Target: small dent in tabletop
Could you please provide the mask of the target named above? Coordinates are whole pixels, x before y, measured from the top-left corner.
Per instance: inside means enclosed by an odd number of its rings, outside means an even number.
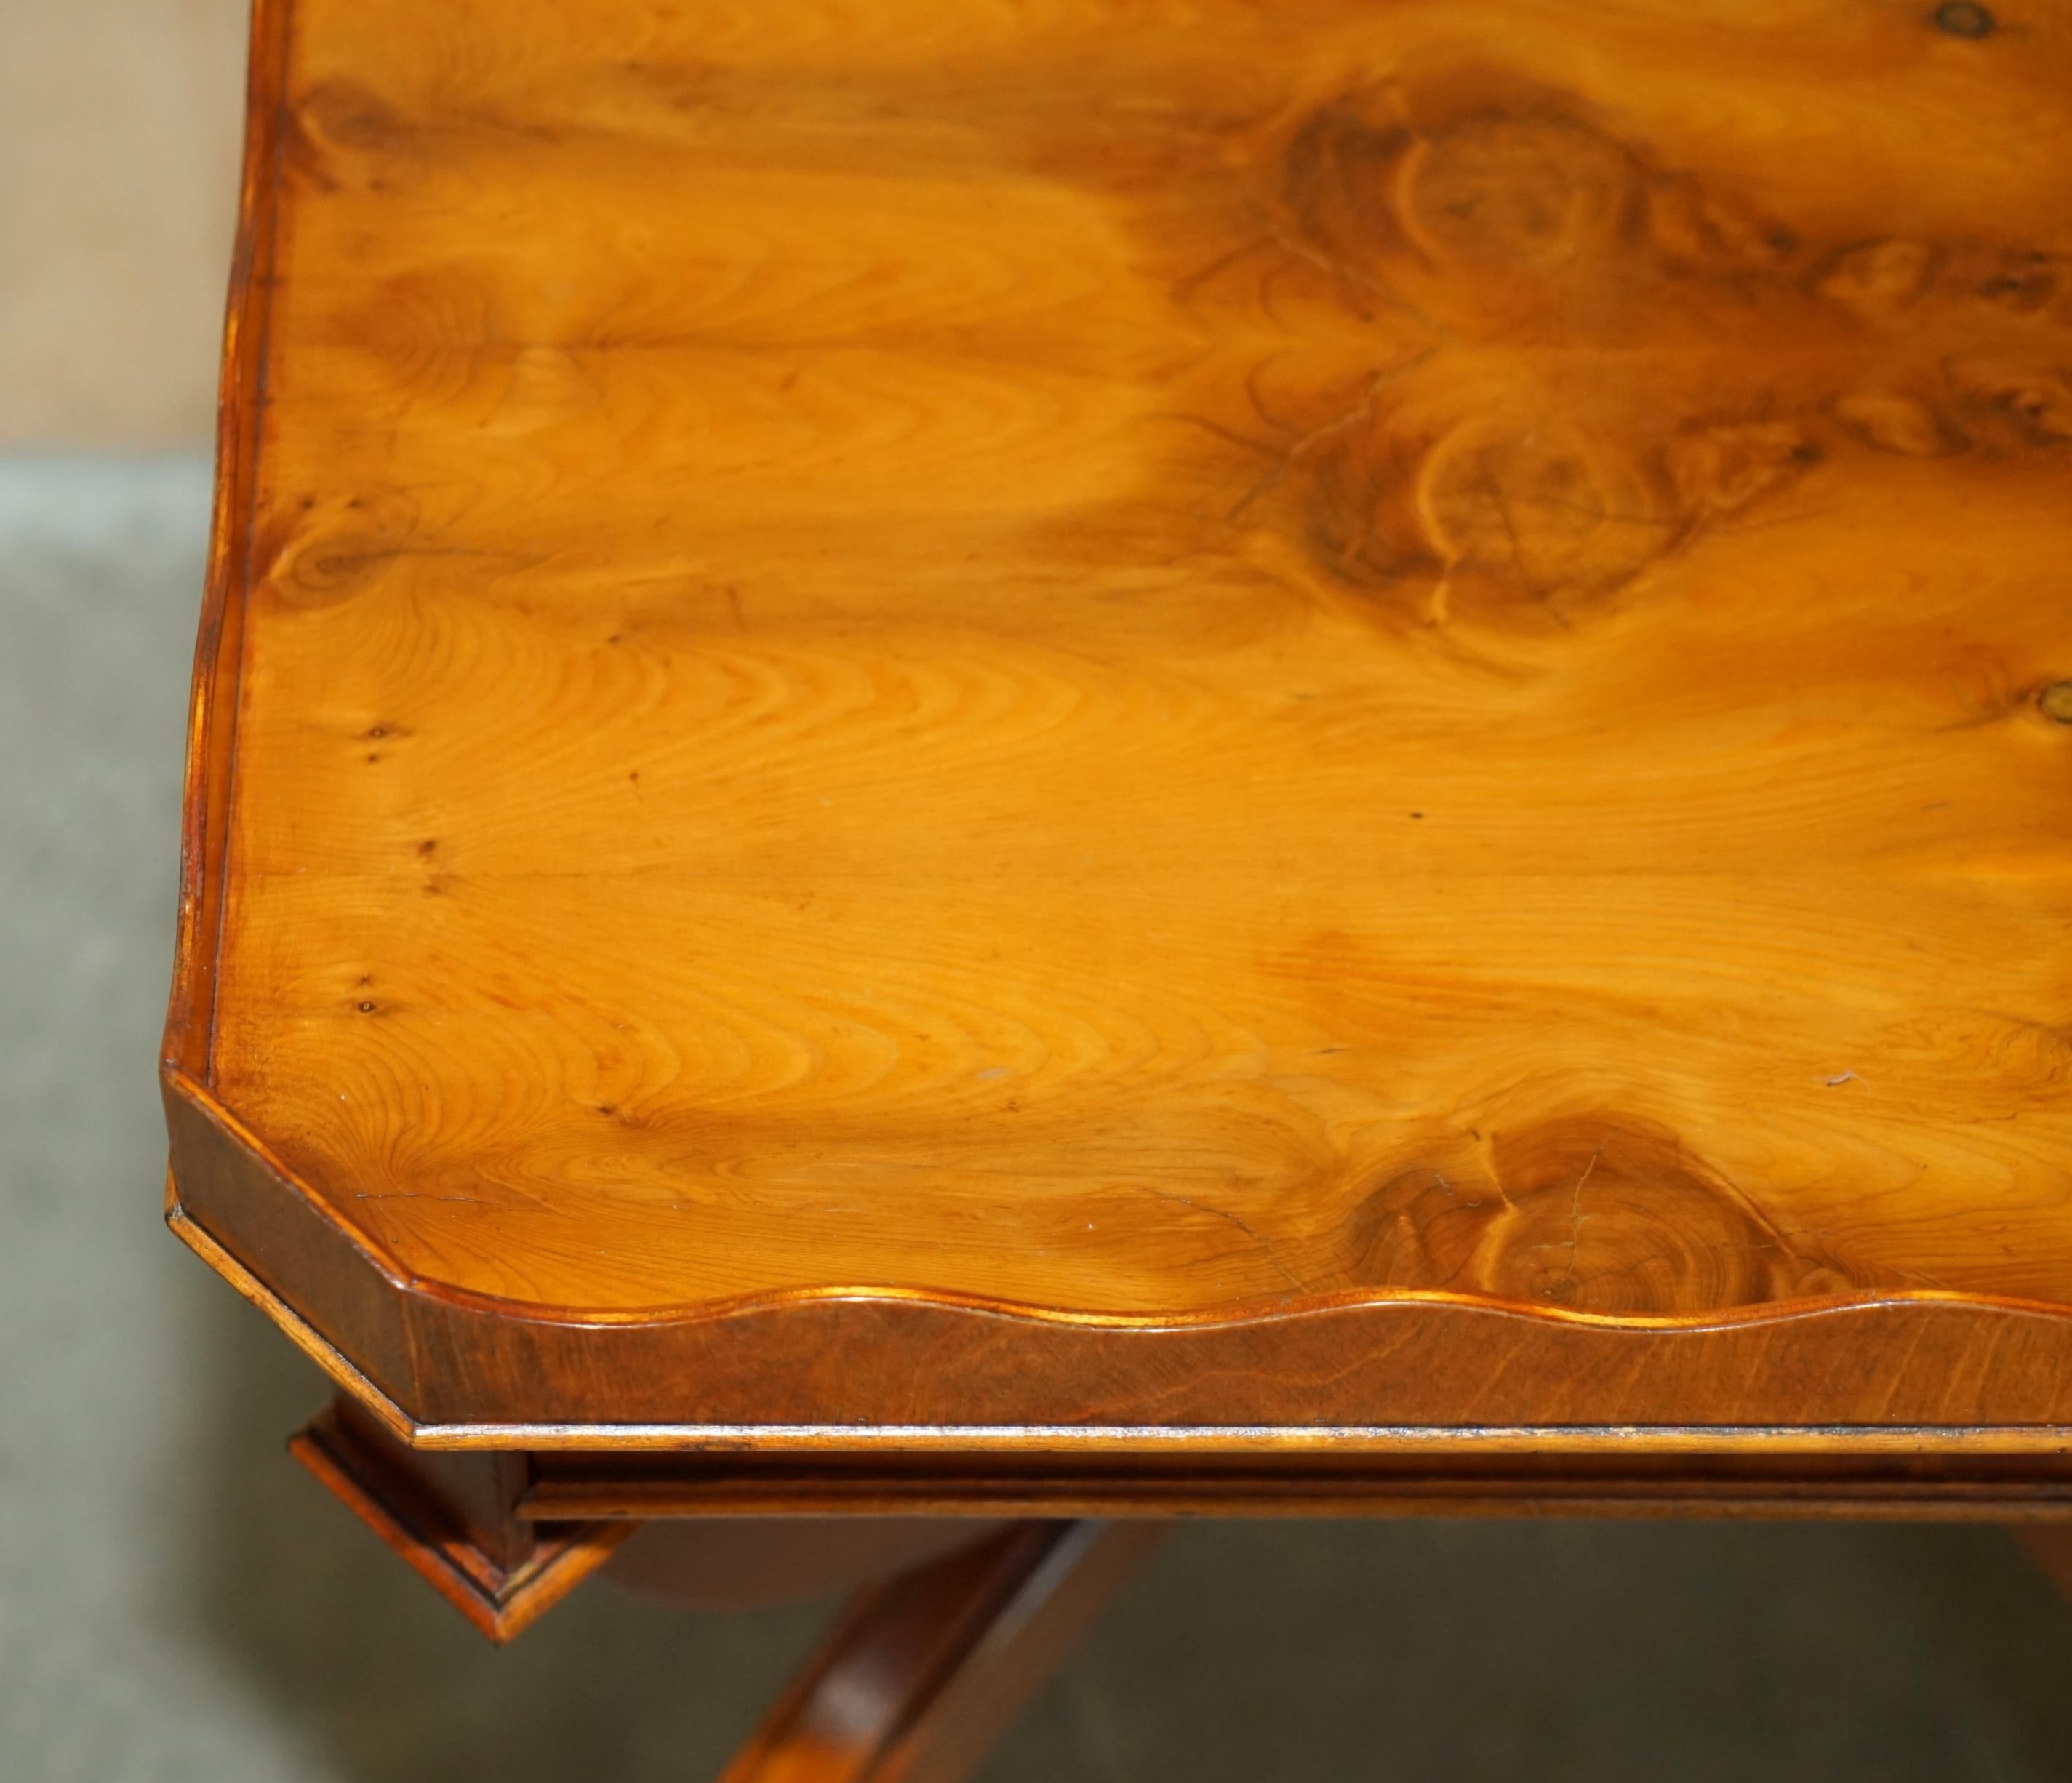
[[[2072,377],[2063,368],[2033,364],[2022,359],[2001,355],[1963,355],[1949,359],[1945,368],[1948,384],[1956,400],[1984,416],[1997,417],[2011,425],[2020,442],[2035,446],[2060,445],[2072,441]]]
[[[282,147],[286,165],[294,177],[319,192],[331,193],[350,187],[376,192],[393,191],[399,183],[421,177],[440,146],[436,136],[468,129],[470,121],[450,114],[440,122],[417,121],[364,82],[336,77],[318,82],[294,97],[287,111]]]
[[[378,586],[413,552],[421,548],[421,517],[415,501],[405,495],[384,493],[314,504],[306,499],[263,524],[260,538],[271,587],[285,602],[300,610],[321,610],[354,598]]]
[[[1934,244],[1906,237],[1883,237],[1848,245],[1833,252],[1816,269],[1810,288],[1816,296],[1863,314],[1886,314],[1905,307],[1925,294],[1942,257]]]
[[[1931,14],[1931,22],[1937,29],[1950,35],[1968,39],[1983,39],[1995,31],[1997,23],[1992,11],[1975,0],[1946,0]]]
[[[314,85],[302,97],[294,113],[304,132],[315,141],[364,153],[394,153],[413,140],[413,129],[394,106],[366,84],[349,80],[333,79]]]

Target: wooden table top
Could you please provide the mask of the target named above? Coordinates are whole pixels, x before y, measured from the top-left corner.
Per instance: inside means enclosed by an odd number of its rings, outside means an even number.
[[[598,1444],[774,1430],[1305,1433],[1441,1428],[2046,1427],[2072,1413],[2072,8],[1853,0],[265,0],[226,396],[221,516],[196,699],[181,960],[166,1052],[179,1220],[310,1342],[427,1426],[587,1428]]]

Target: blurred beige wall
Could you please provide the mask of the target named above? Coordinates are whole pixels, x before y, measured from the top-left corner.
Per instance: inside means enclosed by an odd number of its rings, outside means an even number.
[[[0,0],[0,447],[137,448],[205,444],[212,429],[216,362],[233,225],[242,118],[246,0]]]

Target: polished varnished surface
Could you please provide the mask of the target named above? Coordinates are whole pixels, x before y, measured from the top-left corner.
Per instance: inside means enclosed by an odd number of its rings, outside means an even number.
[[[838,1287],[1156,1321],[1444,1292],[1560,1313],[1684,1317],[1895,1292],[2072,1303],[2072,11],[1877,4],[1193,4],[306,0],[268,10],[278,74],[257,140],[215,643],[197,750],[195,869],[174,1074],[412,1290],[620,1317]]]

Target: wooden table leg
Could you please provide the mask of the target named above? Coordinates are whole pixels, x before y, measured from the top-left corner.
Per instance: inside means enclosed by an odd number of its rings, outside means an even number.
[[[1109,1596],[1164,1531],[1158,1522],[1108,1523],[1084,1521],[1018,1522],[989,1541],[863,1591],[725,1776],[722,1783],[953,1783],[968,1776],[1046,1678],[1066,1657]]]
[[[2011,1530],[2035,1564],[2051,1579],[2068,1597],[2072,1597],[2072,1524],[2051,1522],[2012,1525]]]

